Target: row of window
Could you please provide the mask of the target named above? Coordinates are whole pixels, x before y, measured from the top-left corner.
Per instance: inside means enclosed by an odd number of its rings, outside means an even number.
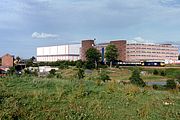
[[[127,53],[150,53],[163,54],[172,54],[176,55],[178,53],[170,52],[158,52],[146,51],[127,51]]]
[[[136,45],[145,46],[150,46],[163,47],[175,47],[169,44],[170,45],[163,45],[151,44],[139,44],[133,43],[135,44],[126,44],[130,46],[132,45]]]
[[[130,56],[137,56],[150,57],[173,57],[177,58],[177,56],[164,56],[152,55],[127,55]]]
[[[137,47],[133,47],[129,48],[126,49],[141,49],[146,50],[144,49],[153,50],[165,50],[170,51],[168,50],[173,51],[177,51],[177,49],[173,48],[169,49],[171,48],[163,49],[165,48],[147,48],[143,47],[145,48]]]

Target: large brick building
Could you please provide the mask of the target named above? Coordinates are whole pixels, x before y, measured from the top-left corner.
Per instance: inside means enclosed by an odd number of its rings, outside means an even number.
[[[13,56],[9,54],[6,54],[2,56],[1,59],[1,65],[0,66],[5,67],[13,67],[14,65],[14,56]]]
[[[106,46],[110,44],[114,44],[117,47],[119,56],[118,55],[118,60],[122,61],[131,62],[150,61],[150,60],[157,61],[163,61],[167,63],[171,63],[178,60],[178,56],[179,54],[178,49],[176,46],[169,44],[151,44],[133,43],[129,43],[125,40],[113,40],[108,43],[103,43],[97,44],[96,45],[94,40],[82,40],[81,44],[61,45],[57,46],[41,47],[37,48],[37,61],[48,61],[67,60],[74,61],[80,59],[84,61],[86,60],[86,51],[90,48],[94,47],[98,49],[101,53],[102,57],[102,61],[106,61],[104,56],[106,51]]]
[[[80,55],[81,60],[85,61],[86,59],[86,51],[91,48],[95,46],[94,40],[83,40],[81,44],[81,47],[80,50],[81,48],[80,52],[81,50]]]
[[[106,46],[110,44],[114,44],[118,49],[119,57],[118,55],[118,60],[122,61],[131,62],[149,61],[163,61],[166,63],[172,63],[178,60],[179,51],[177,47],[173,45],[169,44],[154,44],[146,43],[148,44],[136,43],[127,43],[127,41],[125,40],[117,40],[115,41],[110,41],[110,43],[104,43],[98,44],[95,46],[101,53],[103,57],[101,58],[104,58],[104,54],[105,52]],[[106,60],[104,59],[103,59],[101,60]]]

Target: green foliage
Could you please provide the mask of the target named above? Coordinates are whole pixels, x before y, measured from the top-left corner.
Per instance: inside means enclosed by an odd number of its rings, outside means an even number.
[[[145,85],[145,83],[140,76],[140,71],[137,69],[136,68],[133,72],[131,77],[129,78],[132,84],[133,84],[144,87]]]
[[[24,73],[27,74],[31,74],[31,70],[28,69],[24,69]]]
[[[166,72],[165,71],[161,71],[160,74],[162,76],[166,76]]]
[[[56,76],[56,78],[62,78],[62,75],[59,73],[57,73]]]
[[[40,66],[49,66],[58,67],[59,65],[59,68],[63,69],[68,67],[69,66],[75,66],[76,65],[76,61],[57,61],[55,62],[41,62],[37,63],[39,67]]]
[[[68,69],[68,64],[67,63],[63,63],[59,65],[58,68],[61,69]]]
[[[111,44],[106,47],[105,57],[108,63],[109,62],[110,62],[110,66],[111,65],[113,61],[117,60],[118,54],[118,50],[114,44]]]
[[[15,70],[16,72],[15,67],[10,67],[8,71],[8,74],[11,75],[15,74]]]
[[[56,74],[56,70],[55,69],[51,69],[49,72],[49,74],[54,75]]]
[[[78,60],[77,62],[76,60],[76,67],[78,68],[82,68],[84,63],[83,62],[82,60]]]
[[[84,69],[79,68],[78,71],[77,75],[78,79],[83,79],[85,77],[84,74]]]
[[[86,69],[91,69],[95,68],[95,63],[91,61],[86,61],[84,65]]]
[[[173,89],[177,88],[176,87],[176,83],[175,80],[167,80],[166,83],[167,81],[166,86],[166,88]]]
[[[86,58],[88,62],[87,63],[89,64],[89,68],[91,66],[91,67],[95,66],[97,68],[99,60],[100,60],[101,55],[99,51],[95,48],[91,48],[87,50],[86,53]],[[90,65],[90,64],[91,64],[92,65]]]
[[[50,79],[33,77],[29,76],[21,77],[15,77],[9,76],[6,78],[0,78],[0,119],[5,120],[11,120],[15,119],[26,120],[32,120],[36,119],[41,120],[54,120],[58,119],[65,120],[148,120],[178,120],[180,117],[180,112],[179,105],[180,107],[179,97],[166,91],[145,90],[145,88],[141,88],[132,84],[128,85],[120,85],[112,82],[108,82],[99,86],[98,87],[94,81],[64,80],[60,80],[56,78]],[[169,105],[164,105],[165,102],[172,103]]]
[[[154,75],[158,75],[159,73],[157,69],[154,69],[153,73]]]
[[[99,74],[99,79],[103,81],[104,82],[110,80],[110,76],[109,78],[107,71],[103,70],[101,70]]]
[[[158,85],[154,84],[153,85],[153,89],[157,90],[158,89]]]
[[[56,70],[55,69],[51,69],[49,72],[48,76],[46,77],[49,78],[54,78],[56,75]]]

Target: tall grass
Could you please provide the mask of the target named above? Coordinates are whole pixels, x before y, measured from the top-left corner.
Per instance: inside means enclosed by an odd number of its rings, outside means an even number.
[[[7,119],[20,119],[25,120],[29,119],[48,120],[89,120],[121,120],[132,119],[137,120],[142,119],[147,120],[147,119],[151,120],[160,119],[158,120],[171,119],[179,119],[180,115],[180,101],[179,93],[175,94],[169,93],[171,92],[150,90],[142,88],[132,85],[120,85],[114,82],[109,82],[99,85],[97,85],[95,81],[91,80],[70,80],[53,78],[51,79],[44,78],[26,77],[8,77],[6,78],[0,78],[0,119],[4,120]],[[164,101],[168,100],[174,103],[170,105],[164,105]]]

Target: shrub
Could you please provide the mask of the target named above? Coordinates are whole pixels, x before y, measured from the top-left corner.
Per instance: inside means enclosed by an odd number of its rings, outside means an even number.
[[[57,79],[58,78],[62,78],[62,76],[59,72],[58,74],[56,74]]]
[[[8,71],[8,74],[13,75],[14,74],[16,70],[15,71],[15,67],[10,67]]]
[[[145,86],[145,82],[141,79],[143,78],[140,78],[140,71],[137,69],[136,68],[133,72],[131,77],[129,78],[132,84],[136,84],[136,85],[144,87]]]
[[[157,69],[154,69],[153,73],[154,75],[158,75],[159,73]]]
[[[153,85],[153,89],[157,90],[158,89],[158,85],[154,84]]]
[[[110,80],[110,78],[107,73],[106,71],[102,70],[99,75],[99,79],[103,81],[104,83],[106,80]]]
[[[66,69],[70,66],[67,65],[69,64],[64,63],[60,64],[58,68],[61,69]]]
[[[52,69],[48,72],[52,75],[55,75],[56,71],[55,69]]]
[[[79,68],[78,71],[77,75],[78,79],[83,79],[85,77],[84,74],[84,69]]]
[[[95,68],[95,64],[91,61],[86,61],[85,64],[85,68],[90,69],[91,69]]]
[[[82,60],[78,60],[76,63],[76,67],[78,68],[82,68],[83,67],[83,63]]]
[[[31,74],[31,71],[28,69],[24,69],[24,73],[27,74]]]
[[[165,71],[161,71],[160,74],[161,76],[165,76],[166,74],[166,72]]]
[[[173,89],[177,88],[176,87],[176,82],[173,80],[167,80],[166,83],[167,81],[166,86],[166,88]]]

